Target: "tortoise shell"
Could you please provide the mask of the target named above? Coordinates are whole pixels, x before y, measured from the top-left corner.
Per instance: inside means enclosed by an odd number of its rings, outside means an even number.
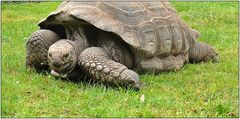
[[[91,24],[100,29],[105,31],[112,32],[120,36],[122,39],[124,41],[135,49],[141,54],[147,57],[157,56],[156,55],[160,56],[164,55],[186,53],[193,44],[195,40],[199,35],[197,31],[190,28],[183,22],[177,14],[175,9],[171,5],[169,2],[103,2],[100,1],[96,2],[64,2],[59,6],[57,10],[53,12],[45,19],[40,22],[39,25],[42,28],[46,28],[51,25],[58,24],[65,25],[84,21]]]

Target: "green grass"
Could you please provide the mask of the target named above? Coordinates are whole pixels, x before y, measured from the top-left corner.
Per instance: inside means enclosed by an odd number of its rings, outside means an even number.
[[[58,2],[24,3],[15,3],[11,4],[3,2],[2,5],[2,82],[2,105],[1,113],[2,117],[239,117],[238,109],[238,13],[238,2],[173,2],[173,4],[180,15],[190,26],[200,31],[201,37],[199,40],[207,43],[215,47],[220,57],[220,62],[215,64],[212,63],[190,64],[185,65],[180,71],[164,73],[157,75],[141,75],[141,80],[145,86],[138,92],[130,90],[124,90],[108,89],[101,85],[91,85],[84,83],[77,84],[68,81],[56,80],[53,76],[27,72],[25,68],[25,44],[30,34],[38,29],[37,22],[47,16],[50,12],[54,11],[59,4]],[[141,104],[140,97],[145,94],[145,101]]]

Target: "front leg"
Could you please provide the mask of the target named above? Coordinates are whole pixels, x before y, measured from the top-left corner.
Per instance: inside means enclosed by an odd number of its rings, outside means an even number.
[[[98,47],[90,47],[92,48],[88,48],[81,53],[79,57],[78,64],[79,64],[81,68],[83,68],[86,73],[91,76],[94,80],[109,84],[110,85],[125,87],[131,87],[138,90],[139,88],[139,78],[138,74],[133,71],[129,69],[125,66],[124,65],[114,61],[113,60],[109,58],[109,56],[106,51],[102,48]]]
[[[47,53],[50,46],[58,40],[61,38],[57,35],[57,34],[50,30],[46,30],[42,29],[43,30],[39,30],[33,33],[29,39],[26,44],[26,64],[27,70],[34,70],[34,69],[38,72],[40,72],[48,69],[47,60]]]

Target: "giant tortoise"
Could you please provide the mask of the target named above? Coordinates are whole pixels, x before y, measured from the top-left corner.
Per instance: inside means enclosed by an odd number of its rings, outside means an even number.
[[[152,72],[157,73],[180,69],[186,62],[195,63],[212,60],[217,62],[217,54],[211,46],[195,40],[200,36],[198,31],[191,28],[185,24],[177,14],[176,11],[170,3],[165,1],[163,2],[104,2],[100,1],[92,2],[73,2],[65,1],[57,9],[39,23],[40,29],[31,35],[26,45],[27,51],[26,64],[29,69],[35,68],[38,72],[50,68],[56,74],[60,74],[61,76],[70,74],[75,71],[75,75],[81,76],[86,75],[93,80],[104,82],[108,84],[122,86],[130,86],[135,88],[139,88],[139,78],[138,73]]]

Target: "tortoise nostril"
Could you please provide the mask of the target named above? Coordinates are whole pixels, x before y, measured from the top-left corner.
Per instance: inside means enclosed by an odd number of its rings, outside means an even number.
[[[66,53],[62,56],[65,58],[67,58],[69,55],[69,53]]]
[[[62,66],[62,63],[61,62],[53,61],[52,64],[52,66],[58,68]]]

